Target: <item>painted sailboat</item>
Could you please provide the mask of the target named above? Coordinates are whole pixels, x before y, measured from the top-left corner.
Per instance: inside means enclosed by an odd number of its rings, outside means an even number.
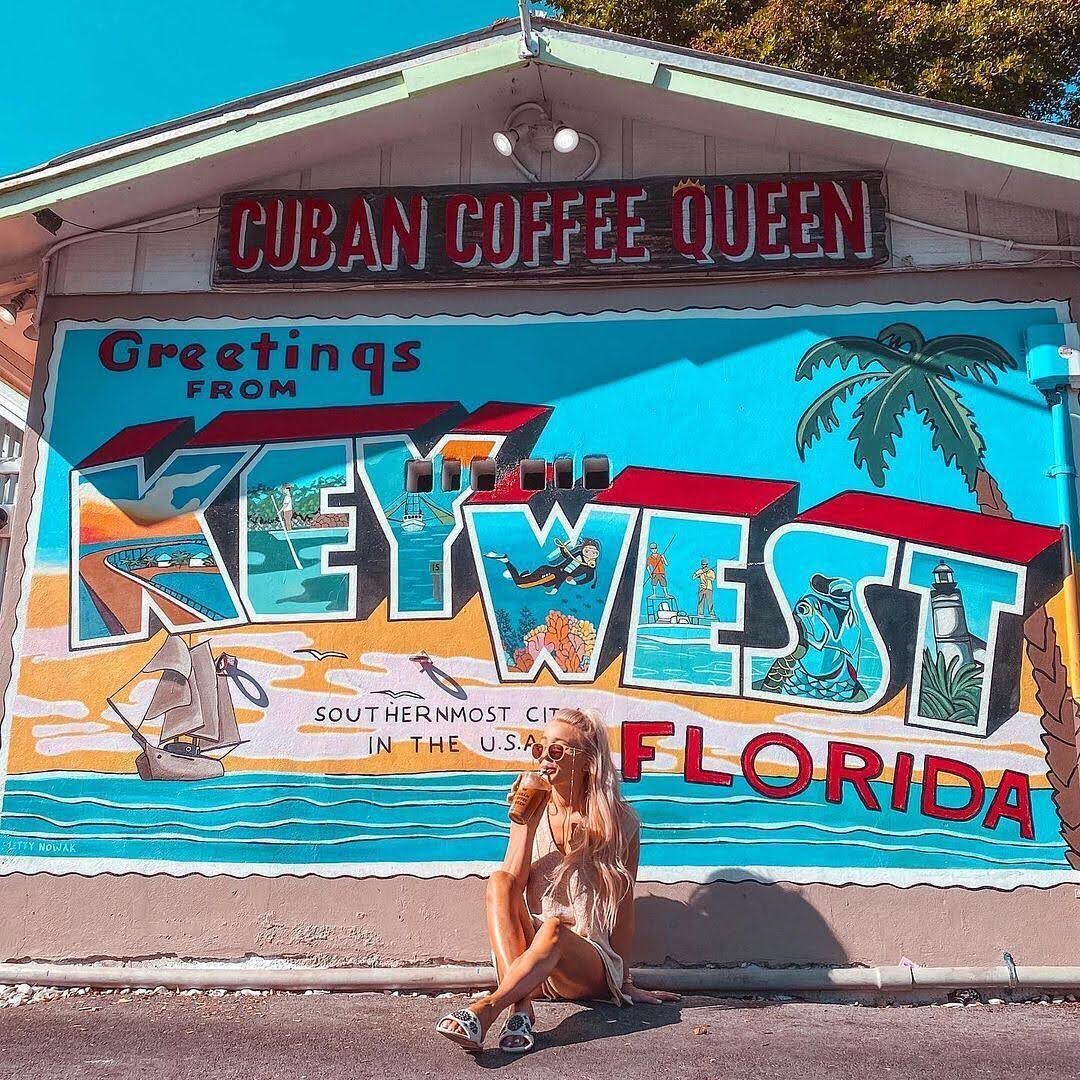
[[[192,781],[217,778],[224,775],[223,757],[243,741],[240,737],[227,677],[218,674],[216,661],[209,643],[204,641],[191,648],[180,636],[170,635],[139,674],[160,676],[142,720],[132,723],[109,697],[108,703],[128,728],[141,751],[134,761],[139,775],[143,780]],[[141,732],[144,723],[160,721],[160,729],[156,741]]]

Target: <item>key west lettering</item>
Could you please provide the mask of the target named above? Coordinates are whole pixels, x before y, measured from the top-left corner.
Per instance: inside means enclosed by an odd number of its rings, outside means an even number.
[[[1069,565],[1049,469],[1050,416],[1022,361],[1029,328],[1061,324],[1061,304],[957,301],[670,311],[61,322],[50,357],[15,654],[2,735],[0,871],[467,876],[503,856],[506,788],[552,713],[569,701],[602,710],[627,795],[642,819],[641,873],[652,881],[736,880],[1012,888],[1078,881],[1080,843],[1071,809],[1079,791],[1071,711],[1058,718]],[[712,184],[679,193],[678,242],[697,262],[732,252],[735,232],[718,228]],[[399,264],[421,250],[400,242]]]
[[[462,187],[345,189],[329,191],[254,191],[228,194],[221,203],[214,282],[217,286],[471,280],[604,278],[716,272],[846,268],[875,265],[887,259],[884,196],[879,172],[766,176],[671,177],[619,182],[558,182],[547,185],[486,185]]]

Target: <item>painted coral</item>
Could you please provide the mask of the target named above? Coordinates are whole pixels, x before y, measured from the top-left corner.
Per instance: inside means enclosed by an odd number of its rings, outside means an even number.
[[[509,670],[525,672],[531,670],[537,659],[545,650],[551,654],[564,673],[582,673],[588,670],[595,644],[596,630],[592,623],[552,609],[548,614],[545,622],[525,632],[523,647],[515,650]]]

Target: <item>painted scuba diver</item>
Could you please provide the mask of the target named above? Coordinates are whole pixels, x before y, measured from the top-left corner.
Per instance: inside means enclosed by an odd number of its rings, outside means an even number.
[[[506,566],[504,576],[510,579],[520,588],[544,587],[549,595],[554,595],[562,585],[589,585],[596,588],[596,572],[601,552],[600,541],[584,537],[579,544],[573,547],[558,539],[554,543],[562,557],[556,563],[543,565],[526,573],[520,572],[504,553],[486,552],[484,557],[503,562]]]
[[[809,590],[795,605],[792,612],[797,633],[797,645],[788,655],[776,659],[763,679],[754,684],[755,689],[773,693],[835,701],[862,701],[869,697],[858,676],[862,631],[861,622],[853,601],[853,585],[848,579],[816,574],[809,579]]]

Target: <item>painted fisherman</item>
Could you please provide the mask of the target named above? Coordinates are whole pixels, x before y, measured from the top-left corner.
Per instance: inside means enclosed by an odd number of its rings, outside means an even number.
[[[649,548],[649,553],[646,564],[653,590],[653,595],[666,594],[667,588],[667,560],[665,554],[658,549],[657,543],[651,542]]]
[[[293,507],[293,490],[291,484],[284,484],[281,489],[281,519],[284,530],[291,531],[294,510]]]
[[[691,576],[698,581],[697,616],[702,617],[706,615],[715,618],[715,612],[713,602],[713,592],[716,579],[716,573],[710,566],[707,558],[702,558],[700,566]]]

